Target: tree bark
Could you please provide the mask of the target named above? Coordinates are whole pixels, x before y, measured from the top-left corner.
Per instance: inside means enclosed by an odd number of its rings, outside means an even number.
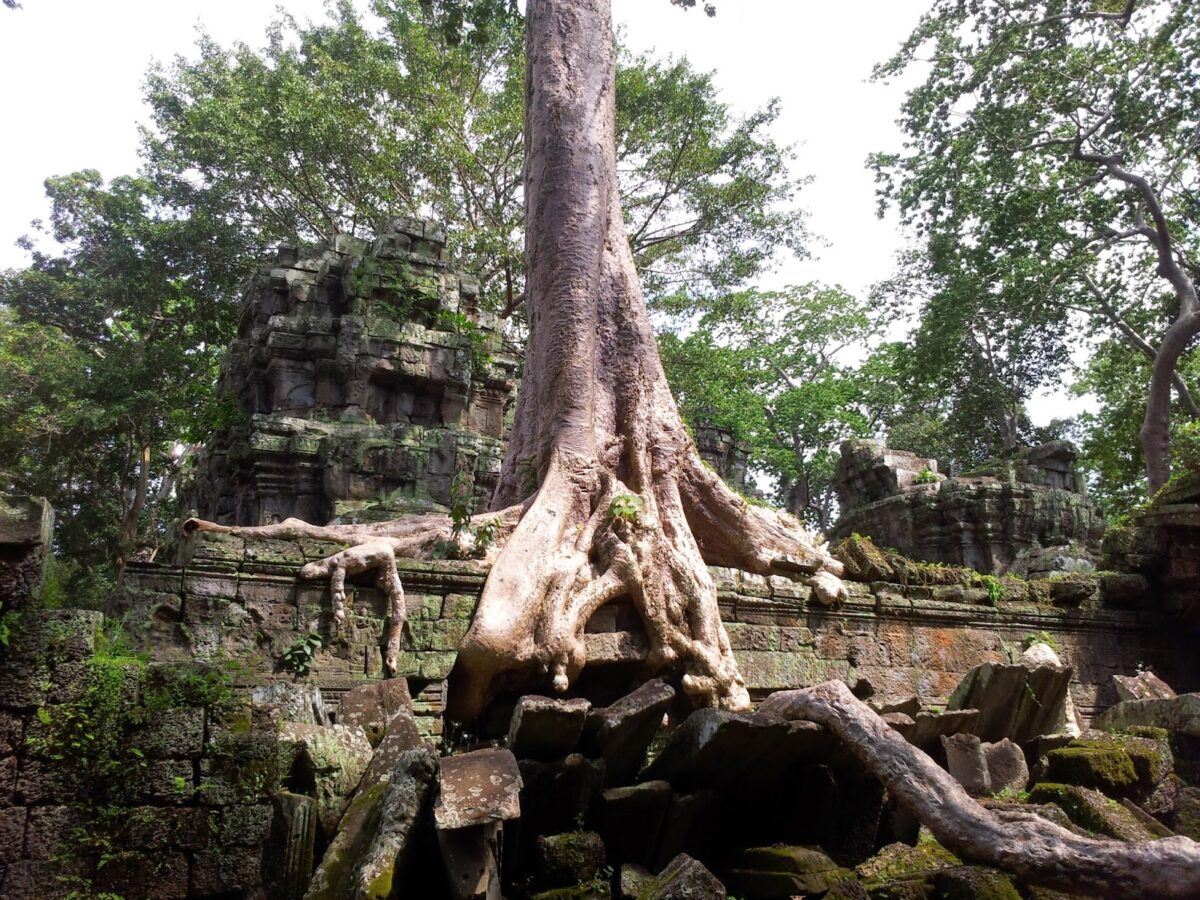
[[[831,729],[889,792],[922,822],[945,847],[967,860],[993,866],[1030,883],[1100,898],[1188,898],[1200,896],[1200,846],[1186,836],[1132,843],[1083,837],[1031,813],[1001,813],[984,808],[969,796],[959,783],[924,753],[908,743],[841,682],[830,682],[808,689],[773,693],[760,707],[760,714],[811,720]]]

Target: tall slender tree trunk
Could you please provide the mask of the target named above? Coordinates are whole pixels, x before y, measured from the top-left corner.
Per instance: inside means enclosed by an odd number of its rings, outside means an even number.
[[[1139,435],[1145,458],[1149,492],[1151,496],[1167,483],[1171,475],[1170,456],[1170,430],[1171,396],[1177,374],[1178,360],[1200,330],[1200,310],[1197,303],[1195,289],[1189,285],[1190,291],[1180,298],[1181,313],[1165,333],[1153,361],[1145,416]]]

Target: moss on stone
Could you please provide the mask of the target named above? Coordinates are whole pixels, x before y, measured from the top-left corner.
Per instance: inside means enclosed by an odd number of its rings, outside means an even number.
[[[1127,795],[1138,782],[1138,775],[1132,759],[1123,749],[1109,746],[1081,746],[1073,744],[1051,751],[1047,756],[1047,777],[1055,782],[1093,788],[1117,795]]]
[[[897,843],[886,846],[873,858],[859,865],[856,869],[858,876],[868,885],[920,878],[944,868],[961,865],[961,861],[933,839],[923,837],[916,846]]]
[[[1108,734],[1090,733],[1087,737],[1073,740],[1066,749],[1079,749],[1122,753],[1130,759],[1136,776],[1136,786],[1132,789],[1132,793],[1147,794],[1169,774],[1174,766],[1169,742],[1165,732],[1160,735],[1120,734]],[[1161,729],[1148,729],[1152,732],[1161,732]],[[1103,789],[1103,785],[1091,785]]]
[[[964,866],[940,871],[934,877],[934,884],[938,900],[1021,900],[1021,896],[1010,878],[1003,873],[991,868],[976,866]]]

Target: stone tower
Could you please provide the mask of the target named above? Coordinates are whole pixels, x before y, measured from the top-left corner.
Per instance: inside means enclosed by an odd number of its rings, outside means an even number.
[[[454,477],[471,486],[478,509],[486,504],[499,473],[506,413],[513,399],[517,359],[505,350],[497,317],[479,307],[477,282],[448,266],[443,228],[431,223],[401,218],[372,242],[340,235],[330,246],[279,248],[274,264],[261,266],[246,284],[237,336],[223,364],[220,393],[226,420],[201,452],[183,502],[200,516],[226,524],[267,524],[293,515],[313,523],[387,516],[448,506]]]

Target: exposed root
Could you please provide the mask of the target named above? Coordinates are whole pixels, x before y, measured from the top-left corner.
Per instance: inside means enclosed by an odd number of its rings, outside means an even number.
[[[984,808],[969,796],[959,783],[921,751],[908,743],[841,682],[829,682],[805,690],[776,692],[759,707],[763,714],[806,719],[822,724],[838,736],[873,775],[932,832],[939,842],[963,858],[996,867],[1033,884],[1085,893],[1090,897],[1134,898],[1190,898],[1200,896],[1200,845],[1185,836],[1133,843],[1083,837],[1032,814],[998,814]]]

